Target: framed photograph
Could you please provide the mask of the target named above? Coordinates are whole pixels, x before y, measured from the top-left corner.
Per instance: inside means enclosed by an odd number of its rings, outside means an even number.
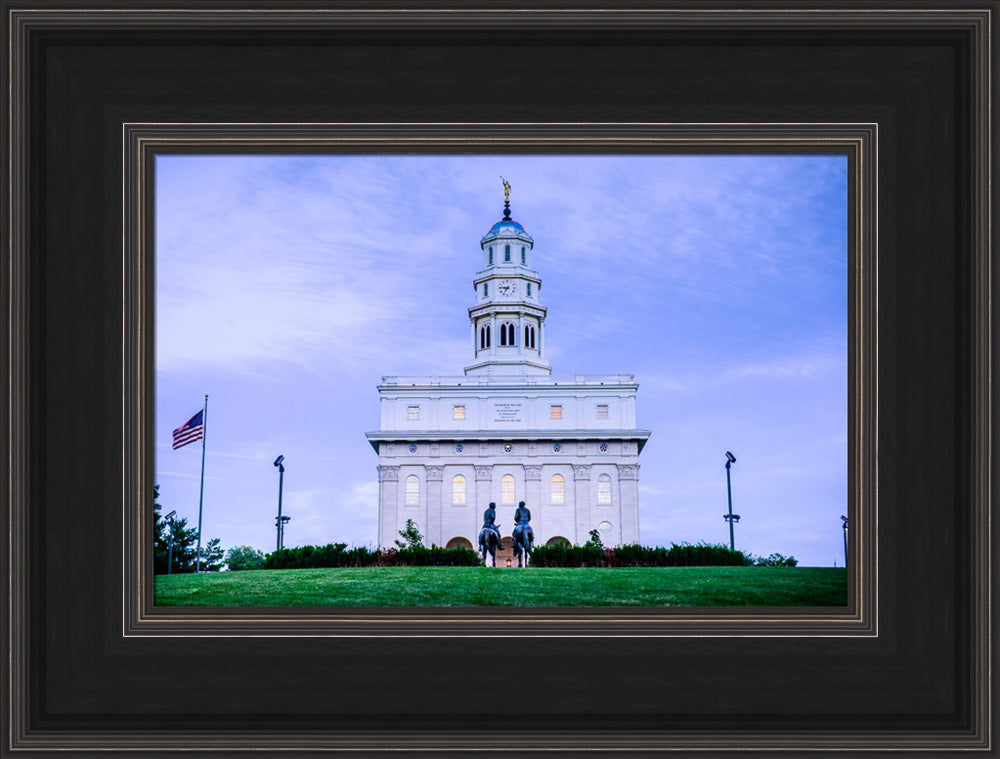
[[[304,6],[105,4],[85,8],[3,2],[9,70],[7,265],[9,403],[5,626],[4,753],[57,756],[103,753],[465,755],[484,750],[511,756],[609,754],[994,754],[993,738],[992,327],[992,1],[935,9],[920,5],[647,4],[640,7],[342,4]],[[825,563],[846,561],[846,604],[794,606],[296,604],[227,606],[156,604],[154,485],[191,503],[200,446],[211,474],[217,397],[221,452],[255,465],[207,482],[205,542],[228,521],[252,523],[258,533],[223,533],[227,544],[308,542],[334,531],[377,550],[410,527],[442,545],[477,535],[483,501],[497,500],[501,525],[516,519],[517,499],[560,506],[557,453],[594,458],[571,463],[574,516],[560,524],[545,507],[531,514],[540,538],[582,543],[592,528],[614,548],[634,537],[630,493],[639,495],[637,539],[666,543],[646,514],[640,483],[658,484],[663,457],[636,481],[627,476],[661,434],[628,414],[635,391],[626,358],[652,373],[697,348],[710,364],[728,349],[746,382],[776,371],[824,371],[774,359],[767,346],[796,346],[812,359],[839,354],[839,387],[814,399],[785,390],[780,402],[799,430],[843,430],[839,449],[788,439],[786,463],[833,473],[840,497],[779,515],[765,528],[712,516],[720,541],[756,540],[749,552],[811,555],[807,528],[782,536],[777,525],[816,516]],[[582,304],[588,281],[613,306],[625,288],[654,317],[630,340],[608,340],[609,358],[587,351],[587,312],[557,330],[557,310]],[[612,215],[669,216],[642,203],[669,187],[678,204],[732,210],[734,197],[776,195],[687,230],[689,246],[666,232],[612,224]],[[575,434],[564,434],[555,384],[529,402],[491,379],[515,371],[523,386],[570,371]],[[710,476],[739,513],[739,476],[758,457],[723,441]],[[464,417],[516,424],[545,410],[548,436],[456,435]],[[691,471],[707,416],[677,412],[669,458]],[[723,309],[737,325],[693,316],[711,300],[770,299],[767,320]],[[784,209],[781,237],[757,237],[748,266],[725,268],[725,252]],[[345,366],[363,356],[372,424],[359,430]],[[470,450],[492,462],[522,456],[515,473],[457,469]],[[562,260],[612,228],[607,262]],[[322,446],[293,415],[328,429],[328,466],[302,466]],[[333,498],[364,518],[322,525],[320,503]],[[439,248],[465,246],[469,255],[427,275]],[[369,464],[345,461],[338,435],[354,435]],[[691,288],[666,307],[653,291],[669,282]],[[630,320],[597,311],[591,329],[614,329]],[[826,309],[841,321],[840,341],[813,318]],[[215,508],[226,481],[244,510]],[[749,400],[761,418],[773,417],[778,398]],[[432,379],[478,377],[478,393]],[[422,342],[450,312],[460,327]],[[544,231],[563,205],[565,238]],[[615,375],[614,394],[580,378]],[[702,265],[709,250],[719,251],[717,278]],[[339,275],[317,264],[334,247]],[[345,341],[345,323],[372,330]],[[224,374],[248,381],[204,388]],[[823,224],[842,230],[830,248]],[[704,369],[689,384],[706,391]],[[294,318],[276,307],[297,300]],[[764,466],[755,480],[767,500]]]
[[[564,155],[210,154],[174,150],[212,151],[222,134],[194,146],[179,126],[138,137],[156,197],[154,259],[156,387],[155,484],[162,505],[155,529],[156,605],[848,606],[848,406],[864,396],[860,385],[849,389],[848,352],[859,358],[863,339],[849,339],[848,280],[864,283],[875,271],[872,244],[849,255],[848,217],[863,231],[875,221],[862,210],[873,190],[848,193],[849,173],[859,176],[874,156],[871,126],[815,125],[779,142],[756,130],[717,127],[707,155],[647,152],[689,150],[703,125],[661,126],[622,144],[634,127],[608,124],[602,130],[550,125],[550,151],[581,144],[617,153]],[[503,138],[531,146],[531,127],[473,126],[481,149]],[[349,147],[335,126],[313,135],[315,149]],[[520,567],[529,562],[541,572],[486,576],[479,564]],[[221,568],[311,570],[277,574],[215,574]],[[728,448],[740,450],[735,505]],[[253,149],[253,132],[229,128],[226,136]],[[483,532],[483,515],[491,503],[498,530]]]

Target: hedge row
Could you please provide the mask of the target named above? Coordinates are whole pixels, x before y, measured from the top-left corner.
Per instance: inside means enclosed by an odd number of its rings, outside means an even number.
[[[428,548],[417,546],[400,549],[373,550],[366,547],[354,547],[349,549],[344,542],[319,547],[310,545],[276,551],[267,555],[264,564],[264,569],[319,568],[385,566],[474,566],[480,562],[476,553],[467,549],[449,550],[434,546]]]
[[[672,544],[670,548],[660,547],[647,547],[635,544],[612,548],[608,548],[590,543],[583,546],[572,546],[561,543],[555,545],[535,547],[531,557],[530,566],[543,567],[657,567],[680,566],[748,566],[757,565],[780,566],[794,566],[798,563],[794,558],[773,554],[766,558],[759,558],[739,551],[735,551],[724,545],[698,544]]]

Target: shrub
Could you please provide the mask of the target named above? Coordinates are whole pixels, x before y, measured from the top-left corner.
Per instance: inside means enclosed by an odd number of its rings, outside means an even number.
[[[672,544],[669,549],[662,547],[649,547],[633,544],[612,548],[605,548],[596,532],[592,530],[589,541],[583,546],[568,546],[564,544],[537,547],[533,552],[530,565],[544,567],[570,567],[587,566],[620,567],[693,566],[748,566],[754,564],[753,557],[734,551],[723,545],[697,544]]]
[[[773,553],[766,557],[757,557],[755,563],[758,566],[788,566],[792,567],[797,566],[798,562],[793,556],[786,557],[779,553]]]
[[[421,545],[400,549],[392,548],[377,550],[361,547],[348,548],[346,543],[336,543],[320,547],[304,546],[292,549],[282,549],[267,555],[264,565],[267,569],[359,567],[378,566],[473,566],[479,563],[477,553],[467,549],[450,550],[434,546],[426,548]]]
[[[263,569],[265,564],[265,556],[263,552],[250,546],[243,545],[231,548],[226,554],[225,560],[229,570],[234,571]]]

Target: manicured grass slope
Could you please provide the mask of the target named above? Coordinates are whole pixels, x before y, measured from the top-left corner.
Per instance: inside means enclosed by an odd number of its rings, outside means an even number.
[[[804,567],[529,568],[441,567],[371,567],[359,568],[269,570],[159,576],[155,577],[155,601],[156,605],[243,606],[619,606],[841,606],[847,603],[846,569],[840,568]]]

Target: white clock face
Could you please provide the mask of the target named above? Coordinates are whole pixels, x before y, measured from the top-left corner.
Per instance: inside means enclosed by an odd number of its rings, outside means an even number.
[[[515,295],[517,291],[515,282],[510,281],[501,281],[498,285],[498,291],[500,295],[507,296]]]

